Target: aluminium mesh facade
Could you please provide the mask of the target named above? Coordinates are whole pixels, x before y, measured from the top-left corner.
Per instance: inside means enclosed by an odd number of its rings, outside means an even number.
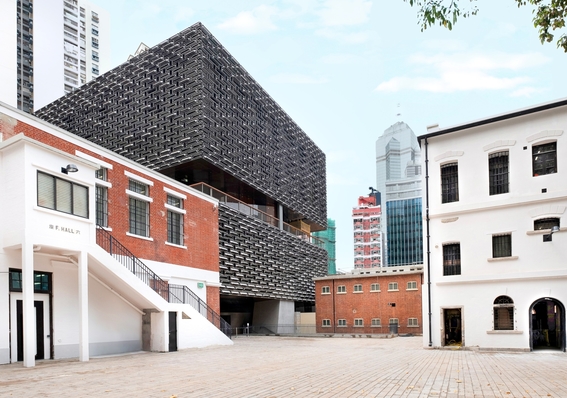
[[[197,23],[60,99],[36,112],[36,116],[148,167],[161,171],[197,160],[203,160],[235,177],[290,209],[300,217],[324,230],[326,226],[326,190],[325,155],[266,92],[228,52],[201,23]]]
[[[255,218],[247,216],[234,209],[221,203],[219,209],[219,235],[220,281],[222,285],[220,293],[224,295],[296,301],[315,302],[314,282],[312,278],[325,276],[327,271],[327,252],[322,248],[306,242],[300,238],[273,227]]]

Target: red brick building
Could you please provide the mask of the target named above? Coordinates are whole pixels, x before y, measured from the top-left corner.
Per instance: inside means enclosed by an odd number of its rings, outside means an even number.
[[[315,278],[316,294],[316,326],[317,333],[337,334],[386,334],[397,329],[399,334],[410,334],[418,335],[422,334],[422,299],[423,265],[415,266],[387,267],[368,270],[353,270],[351,274],[326,276],[321,278]]]

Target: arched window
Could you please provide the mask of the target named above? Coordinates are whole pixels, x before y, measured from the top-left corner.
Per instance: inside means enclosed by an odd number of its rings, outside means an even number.
[[[506,296],[500,296],[495,299],[493,311],[494,315],[494,330],[514,330],[514,305],[513,301],[510,297]]]

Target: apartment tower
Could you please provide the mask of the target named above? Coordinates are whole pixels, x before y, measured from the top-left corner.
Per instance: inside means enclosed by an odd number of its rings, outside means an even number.
[[[81,0],[0,0],[1,9],[0,18],[0,50],[2,54],[0,61],[0,100],[26,112],[31,113],[61,97],[96,77],[109,68],[110,55],[109,40],[109,17],[105,11]]]

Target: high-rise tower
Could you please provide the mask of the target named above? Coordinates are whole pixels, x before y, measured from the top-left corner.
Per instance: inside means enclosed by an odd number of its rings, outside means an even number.
[[[0,50],[2,54],[0,61],[0,101],[31,113],[93,79],[109,68],[110,57],[109,38],[109,17],[105,11],[82,0],[0,0],[1,13],[0,18]]]
[[[376,162],[377,190],[382,193],[382,201],[381,205],[382,215],[383,261],[384,265],[393,266],[421,263],[423,259],[422,246],[422,235],[421,174],[420,151],[416,136],[408,125],[402,122],[398,122],[387,129],[376,143]]]

